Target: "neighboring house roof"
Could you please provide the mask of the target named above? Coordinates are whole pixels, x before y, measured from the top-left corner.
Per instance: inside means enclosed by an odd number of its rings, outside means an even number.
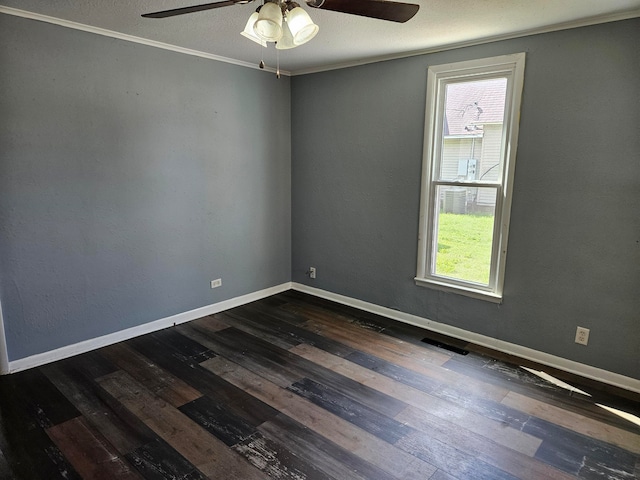
[[[477,135],[482,132],[482,125],[490,123],[503,123],[507,80],[503,78],[493,79],[469,82],[453,83],[447,85],[444,127],[444,136],[450,136],[454,135],[458,136]]]

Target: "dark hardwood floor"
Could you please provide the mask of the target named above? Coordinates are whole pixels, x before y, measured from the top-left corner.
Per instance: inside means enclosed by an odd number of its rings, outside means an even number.
[[[469,479],[640,479],[640,426],[596,405],[601,404],[639,415],[638,395],[551,371],[592,397],[557,387],[518,366],[540,367],[403,324],[300,293],[290,291],[257,302],[42,367],[0,378],[0,478],[26,479],[268,479],[464,480]],[[468,350],[468,356],[421,341],[427,336],[438,343]]]

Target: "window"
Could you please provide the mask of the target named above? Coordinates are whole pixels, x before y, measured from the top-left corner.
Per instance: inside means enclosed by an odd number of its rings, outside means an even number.
[[[525,53],[429,67],[428,75],[420,219],[419,253],[416,281],[418,285],[448,290],[497,302],[502,301],[502,294],[518,130],[519,112],[523,81]]]

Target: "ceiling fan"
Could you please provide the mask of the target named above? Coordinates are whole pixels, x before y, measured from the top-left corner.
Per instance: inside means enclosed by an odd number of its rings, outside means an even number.
[[[318,33],[319,28],[312,20],[306,11],[294,0],[264,0],[263,4],[251,15],[241,35],[265,47],[268,42],[275,42],[277,50],[290,49],[305,44]],[[417,12],[420,5],[384,0],[306,0],[307,6],[315,8],[401,23],[408,22]],[[170,17],[240,4],[248,4],[255,0],[222,0],[222,1],[143,14],[144,18],[163,18]],[[260,61],[260,68],[264,68],[264,62]],[[277,74],[279,78],[279,60]]]
[[[418,11],[420,5],[384,0],[306,0],[306,4],[310,7],[338,12],[403,23],[412,18]],[[163,18],[197,12],[239,4],[251,3],[255,0],[222,0],[222,1],[149,13],[141,16],[148,18]],[[265,4],[269,2],[279,4],[290,10],[292,5],[300,6],[291,0],[278,1],[268,0]]]

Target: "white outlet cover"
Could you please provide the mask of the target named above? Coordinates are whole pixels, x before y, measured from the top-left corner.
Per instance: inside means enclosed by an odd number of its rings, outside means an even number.
[[[215,279],[217,280],[212,280],[210,284],[212,289],[215,288],[220,287],[222,284],[222,280],[220,279]]]
[[[586,345],[588,344],[590,330],[586,328],[582,327],[577,327],[576,331],[575,342],[579,344]]]

